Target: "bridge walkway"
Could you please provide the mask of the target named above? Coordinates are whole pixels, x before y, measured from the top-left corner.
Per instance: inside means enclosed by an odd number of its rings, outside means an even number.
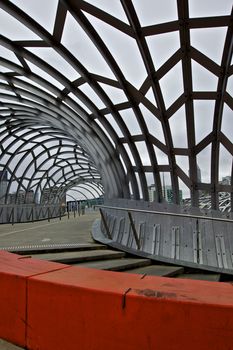
[[[0,225],[0,249],[6,250],[12,252],[37,259],[46,260],[83,267],[87,267],[113,271],[141,274],[142,278],[146,275],[160,276],[176,278],[185,278],[212,281],[225,281],[225,277],[215,273],[208,273],[186,268],[182,266],[167,265],[153,262],[148,259],[139,258],[128,254],[111,249],[104,245],[94,242],[91,235],[91,228],[95,219],[99,217],[99,212],[93,211],[85,215],[59,219],[54,219],[49,222],[46,221],[33,223],[9,225]],[[21,349],[0,339],[0,350],[14,350]],[[228,280],[231,281],[231,276],[227,276]]]

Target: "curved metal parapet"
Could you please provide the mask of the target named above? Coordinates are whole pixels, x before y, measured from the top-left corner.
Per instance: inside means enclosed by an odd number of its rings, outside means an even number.
[[[128,252],[137,255],[149,258],[156,261],[160,261],[171,263],[224,273],[233,273],[233,238],[232,234],[233,224],[232,215],[225,215],[221,214],[217,211],[203,212],[196,208],[187,210],[175,205],[169,205],[122,199],[122,200],[107,201],[105,206],[100,206],[102,220],[94,222],[93,229],[93,238],[98,241]]]

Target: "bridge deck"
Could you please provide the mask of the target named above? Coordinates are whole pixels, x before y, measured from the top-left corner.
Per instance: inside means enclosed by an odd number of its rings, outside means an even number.
[[[80,266],[134,273],[144,275],[165,276],[179,278],[187,278],[212,281],[219,281],[221,278],[220,274],[210,274],[199,271],[189,270],[181,266],[175,266],[152,262],[148,259],[139,259],[122,252],[116,251],[101,244],[95,243],[91,236],[91,228],[94,220],[99,217],[99,213],[94,211],[86,215],[67,218],[65,216],[61,221],[58,219],[54,219],[49,222],[46,221],[33,223],[9,225],[0,225],[0,249],[8,250],[38,259],[60,262]],[[21,349],[0,339],[0,350],[14,350]]]

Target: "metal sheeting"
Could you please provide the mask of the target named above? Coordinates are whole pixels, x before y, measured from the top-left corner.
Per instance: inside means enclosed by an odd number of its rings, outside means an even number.
[[[107,206],[102,206],[101,210],[107,222],[112,239],[107,236],[105,227],[100,225],[96,222],[93,227],[93,236],[96,240],[114,247],[116,247],[136,255],[147,257],[153,260],[166,262],[203,269],[233,273],[233,259],[232,216],[220,215],[218,211],[202,212],[197,210],[194,212],[181,210],[179,206],[159,204],[150,204],[146,202],[119,200],[107,201]],[[134,230],[133,232],[128,215],[130,211],[133,221]],[[159,211],[162,214],[154,214]]]

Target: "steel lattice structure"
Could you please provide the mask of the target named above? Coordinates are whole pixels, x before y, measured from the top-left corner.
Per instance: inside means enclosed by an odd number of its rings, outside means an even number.
[[[28,2],[1,0],[1,36],[0,113],[4,132],[11,136],[13,151],[9,153],[2,138],[2,157],[14,154],[20,147],[13,148],[18,139],[17,128],[34,131],[43,127],[48,138],[58,135],[65,147],[67,139],[71,141],[72,154],[66,158],[67,166],[72,167],[76,161],[90,164],[89,170],[80,173],[73,169],[70,182],[66,174],[63,186],[69,186],[75,181],[98,183],[101,178],[106,197],[131,198],[148,200],[148,186],[153,182],[156,187],[157,199],[160,203],[163,199],[162,183],[164,174],[169,177],[173,192],[174,203],[179,204],[179,189],[182,183],[190,192],[192,206],[198,206],[200,191],[207,191],[211,196],[212,209],[218,209],[220,192],[229,192],[233,201],[233,186],[220,184],[221,150],[227,153],[232,175],[233,138],[226,125],[230,123],[233,107],[232,86],[233,14],[231,1],[225,0],[225,14],[216,15],[206,14],[202,16],[192,15],[194,1],[183,0],[171,1],[174,16],[160,23],[144,19],[144,9],[149,13],[151,7],[155,13],[162,6],[159,1],[141,1],[121,0],[114,3],[74,0],[51,1],[55,10],[47,15],[47,4],[42,11],[49,20],[47,24],[35,16]],[[210,33],[216,41],[216,50],[221,52],[216,60],[195,44],[196,33]],[[209,160],[209,181],[201,182],[198,178],[198,163],[204,153]],[[177,43],[161,62],[161,53],[156,47],[158,40],[166,42]],[[198,108],[206,103],[211,104],[211,116],[207,118]],[[199,138],[198,122],[206,117],[206,132]],[[37,156],[32,149],[35,174],[41,171],[36,163]],[[220,30],[222,39],[218,47],[216,33]],[[20,32],[12,34],[10,25],[17,27]],[[47,156],[51,156],[50,148],[46,148]],[[9,163],[1,161],[1,165],[7,167]],[[85,57],[86,42],[89,48]],[[15,169],[10,176],[17,176]],[[209,83],[203,85],[202,78]],[[184,140],[180,144],[176,138]],[[26,143],[26,138],[21,137],[22,141]],[[24,178],[28,180],[25,169]],[[166,12],[171,11],[168,5]],[[179,134],[176,129],[182,129]],[[186,161],[187,167],[182,166]]]
[[[34,198],[30,203],[37,202],[36,199],[46,188],[48,192],[48,197],[46,201],[49,203],[55,203],[71,188],[84,184],[89,187],[88,191],[91,191],[93,197],[99,196],[103,192],[99,174],[93,163],[79,146],[73,140],[73,142],[58,130],[47,126],[40,125],[36,127],[33,122],[24,118],[24,120],[16,119],[6,120],[2,124],[0,136],[2,141],[1,150],[0,163],[3,164],[9,178],[7,182],[6,195],[0,198],[2,204],[9,204],[11,189],[14,188],[14,197],[11,201],[11,204],[16,204],[21,190],[28,194],[32,190]],[[5,174],[3,170],[1,178],[3,178]]]

